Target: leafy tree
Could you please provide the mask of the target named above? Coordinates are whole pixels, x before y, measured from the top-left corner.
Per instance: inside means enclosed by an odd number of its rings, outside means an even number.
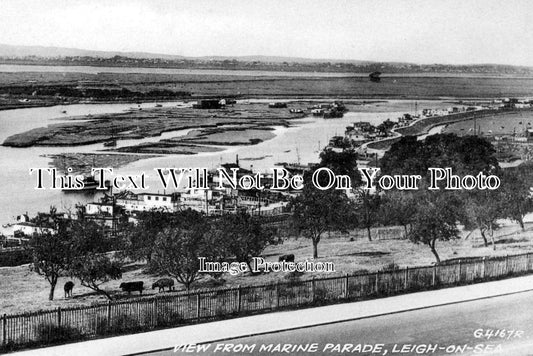
[[[355,218],[353,203],[347,198],[345,191],[333,189],[321,190],[313,185],[311,179],[313,174],[317,169],[325,167],[330,169],[336,175],[346,175],[351,178],[352,188],[361,184],[361,177],[357,167],[357,153],[351,148],[343,149],[340,153],[330,148],[326,148],[320,154],[321,162],[311,171],[304,173],[304,187],[301,194],[291,201],[291,207],[293,211],[292,221],[296,229],[307,238],[312,239],[313,249],[313,258],[318,258],[318,245],[324,232],[333,230],[344,231],[349,227],[354,226]],[[320,182],[323,186],[327,184]]]
[[[407,237],[409,232],[409,228],[413,222],[414,216],[416,213],[416,206],[417,200],[413,192],[405,191],[392,190],[386,192],[382,197],[382,203],[377,214],[381,221],[380,222],[384,225],[400,225],[404,227],[405,236]]]
[[[297,230],[307,238],[312,239],[313,249],[313,258],[318,258],[318,245],[324,232],[332,230],[336,230],[345,231],[353,222],[353,206],[343,192],[332,190],[321,191],[310,185],[305,185],[302,194],[294,199],[292,203],[293,211],[293,222]]]
[[[48,213],[42,212],[38,212],[36,217],[30,219],[30,221],[40,227],[47,228],[56,229],[61,219],[60,215],[57,211],[57,207],[51,206]]]
[[[391,147],[380,160],[380,164],[381,172],[392,175],[397,174],[402,174],[413,175],[418,174],[423,175],[427,174],[428,163],[423,158],[424,155],[423,142],[418,140],[416,136],[402,136],[398,142],[393,143]]]
[[[268,245],[277,244],[282,242],[280,238],[276,237],[273,230],[262,225],[259,220],[243,212],[235,214],[226,214],[211,223],[211,233],[219,237],[216,245],[211,245],[216,250],[209,253],[215,258],[224,259],[230,256],[234,257],[240,262],[246,262],[251,269],[250,262],[252,257],[260,256],[264,250]]]
[[[105,254],[97,254],[89,253],[82,256],[78,256],[74,261],[69,269],[71,276],[78,278],[83,286],[87,287],[103,295],[109,299],[113,298],[108,292],[101,288],[102,284],[112,280],[120,279],[122,276],[121,268],[122,264],[118,261]]]
[[[169,223],[158,232],[155,239],[152,257],[150,264],[155,271],[166,274],[175,278],[178,282],[184,284],[188,291],[192,283],[199,278],[199,257],[208,257],[210,253],[215,245],[211,244],[214,242],[209,234],[209,225],[207,219],[203,214],[189,209],[175,214],[171,214]]]
[[[459,216],[460,202],[455,195],[448,192],[430,192],[424,191],[417,195],[418,199],[417,210],[412,223],[412,228],[409,235],[411,241],[428,245],[436,259],[437,265],[441,261],[436,249],[436,243],[438,240],[445,241],[458,237],[458,231],[456,223]]]
[[[322,167],[326,167],[332,170],[337,175],[346,175],[350,177],[352,185],[352,187],[358,187],[361,183],[361,175],[357,167],[357,161],[358,155],[352,147],[346,147],[339,152],[330,148],[326,147],[320,154],[321,161],[318,166],[315,167],[315,170]],[[310,179],[308,176],[304,178],[308,183]]]
[[[39,234],[35,234],[30,241],[30,247],[32,252],[33,260],[31,267],[36,273],[44,277],[50,285],[49,300],[53,300],[55,288],[59,277],[65,274],[69,269],[72,257],[72,249],[71,244],[62,226],[57,233],[45,232]]]
[[[54,229],[53,231],[47,230],[33,235],[28,246],[31,252],[33,261],[30,267],[33,271],[42,276],[47,280],[50,285],[49,300],[53,300],[55,288],[59,277],[66,274],[72,260],[74,253],[72,240],[69,231],[69,226],[68,221],[61,219],[55,207],[50,207],[50,213],[40,213],[33,221],[39,226]]]
[[[151,264],[158,272],[172,276],[189,290],[192,283],[199,278],[199,257],[205,257],[206,253],[208,249],[203,238],[204,233],[203,229],[187,229],[176,227],[167,227],[156,236],[155,247]]]
[[[523,231],[525,230],[523,218],[528,213],[533,212],[533,192],[531,188],[533,184],[533,180],[523,169],[516,169],[512,170],[504,170],[501,176],[501,185],[499,189],[501,195],[503,215],[517,222]]]
[[[127,256],[134,260],[146,260],[149,264],[154,251],[155,241],[158,233],[170,224],[173,219],[173,215],[168,213],[157,210],[153,210],[149,211],[138,213],[138,223],[128,228],[125,241],[125,251]]]
[[[465,226],[467,228],[478,228],[483,239],[485,246],[488,246],[488,242],[486,234],[488,231],[494,250],[495,248],[494,236],[493,232],[498,227],[496,220],[503,217],[501,195],[499,191],[481,190],[474,190],[462,195],[463,205],[463,213],[459,216],[460,220]]]
[[[112,299],[110,294],[100,287],[101,285],[113,279],[120,279],[122,275],[121,270],[122,262],[120,256],[116,254],[107,253],[109,245],[109,240],[104,237],[102,227],[93,221],[87,220],[78,216],[78,219],[72,221],[70,231],[74,253],[74,257],[68,271],[70,276],[78,278],[83,286],[87,287],[108,298]]]
[[[372,241],[371,232],[371,227],[375,226],[380,220],[380,209],[382,198],[378,193],[372,193],[367,189],[359,189],[359,198],[355,208],[356,218],[358,226],[367,230],[367,236],[370,242]]]
[[[403,137],[397,142],[392,145],[390,150],[386,152],[380,163],[382,173],[389,174],[418,174],[425,177],[430,167],[451,167],[456,174],[476,174],[480,172],[491,173],[499,170],[499,166],[495,155],[496,151],[490,142],[483,138],[476,136],[468,136],[460,137],[453,134],[437,134],[429,136],[424,141],[418,141],[416,137],[411,136]]]

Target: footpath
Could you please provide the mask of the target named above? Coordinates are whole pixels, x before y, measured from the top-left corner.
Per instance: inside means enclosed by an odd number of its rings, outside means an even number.
[[[444,305],[529,291],[533,291],[533,275],[458,287],[414,293],[379,299],[289,311],[285,311],[180,327],[130,335],[107,338],[14,353],[10,354],[16,356],[62,356],[66,355],[103,356],[130,355],[141,354],[151,351],[168,349],[173,350],[177,345],[206,343],[307,327],[372,317]]]

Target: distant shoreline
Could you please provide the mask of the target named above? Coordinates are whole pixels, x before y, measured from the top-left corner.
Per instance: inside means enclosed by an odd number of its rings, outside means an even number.
[[[19,72],[62,72],[54,69],[64,67],[66,72],[79,73],[119,73],[118,69],[126,70],[130,73],[157,74],[221,75],[249,76],[270,77],[296,77],[302,79],[306,77],[313,78],[367,78],[370,72],[360,71],[351,72],[341,71],[313,71],[292,69],[288,70],[282,70],[275,68],[250,69],[245,67],[241,68],[222,68],[211,66],[188,67],[184,66],[154,66],[142,65],[136,66],[108,63],[104,66],[99,64],[70,62],[50,63],[20,62],[4,61],[0,59],[0,72],[14,73]],[[421,78],[498,78],[521,79],[533,79],[533,70],[529,73],[473,72],[421,71],[403,71],[382,73],[381,77],[388,78],[412,77]],[[26,70],[27,67],[36,70]],[[100,69],[98,72],[92,69]]]

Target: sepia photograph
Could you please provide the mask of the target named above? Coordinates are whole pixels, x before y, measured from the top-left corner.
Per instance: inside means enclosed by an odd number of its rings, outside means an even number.
[[[324,355],[497,355],[508,356],[533,355],[533,1],[519,0],[0,0],[0,354],[17,356]]]

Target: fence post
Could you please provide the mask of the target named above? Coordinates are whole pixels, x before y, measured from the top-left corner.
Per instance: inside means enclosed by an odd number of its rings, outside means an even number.
[[[485,278],[485,263],[486,257],[484,256],[482,260],[482,266],[481,279],[484,280]]]
[[[458,264],[458,277],[457,282],[462,282],[462,278],[461,269],[462,265],[461,261],[463,260],[459,259]]]
[[[58,327],[61,327],[61,307],[58,307],[57,310],[57,321]]]
[[[279,307],[279,299],[280,295],[279,290],[279,281],[277,281],[275,285],[276,301],[275,305],[275,309],[278,309]]]
[[[379,294],[379,270],[378,270],[375,275],[376,276],[375,281],[375,290],[376,294]]]
[[[509,255],[506,255],[506,270],[505,275],[508,275],[509,273]]]
[[[345,289],[345,299],[348,299],[349,297],[349,276],[347,272],[345,275],[344,285]]]
[[[154,318],[153,324],[156,328],[158,324],[158,306],[157,295],[153,300],[153,314]]]
[[[313,276],[311,283],[311,297],[313,304],[315,301],[315,292],[316,286],[315,281],[315,277]]]
[[[2,320],[2,344],[5,345],[7,344],[7,339],[6,341],[7,333],[7,314],[4,313]]]
[[[108,300],[107,305],[106,311],[107,317],[106,322],[108,331],[111,326],[111,300]]]
[[[237,288],[237,314],[240,314],[241,310],[242,293],[241,289],[241,285],[238,285]]]
[[[200,293],[199,291],[196,295],[197,303],[196,314],[196,318],[198,322],[200,319],[200,307],[201,309],[200,302]]]
[[[408,265],[405,269],[404,274],[404,290],[406,291],[408,288],[409,269]]]
[[[432,286],[436,286],[436,279],[437,269],[437,265],[435,265],[433,266],[432,275]]]

